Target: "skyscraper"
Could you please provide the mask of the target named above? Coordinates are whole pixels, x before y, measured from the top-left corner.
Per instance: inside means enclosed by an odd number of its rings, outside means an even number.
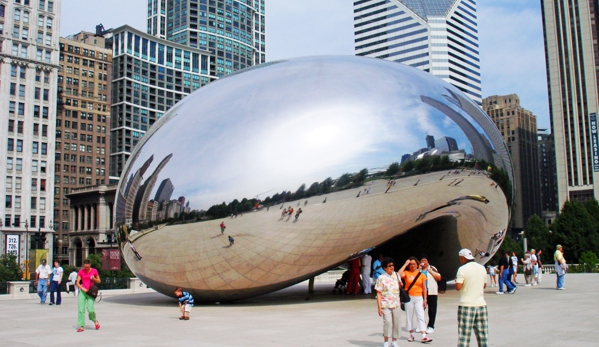
[[[597,147],[597,114],[599,110],[597,71],[599,64],[599,50],[597,43],[599,36],[597,24],[599,13],[596,1],[562,0],[541,0],[543,20],[551,126],[551,130],[555,143],[555,150],[559,207],[567,200],[575,199],[582,201],[599,197],[599,186],[595,181],[599,179],[599,155]]]
[[[216,79],[214,65],[215,58],[207,51],[192,48],[157,38],[127,26],[123,26],[109,31],[113,42],[112,113],[110,139],[110,179],[119,179],[126,162],[136,145],[158,119],[175,104],[193,91]]]
[[[33,1],[0,1],[0,137],[3,143],[0,147],[0,191],[6,203],[0,206],[0,215],[3,219],[0,228],[1,253],[5,254],[8,248],[6,242],[10,234],[10,247],[18,256],[18,262],[25,266],[28,255],[35,257],[32,253],[37,249],[44,249],[50,252],[44,259],[52,260],[52,236],[45,237],[46,242],[32,242],[31,232],[52,232],[52,218],[55,171],[54,158],[57,91],[57,80],[59,68],[59,32],[61,0]],[[30,264],[30,268],[35,268],[35,264]]]
[[[222,77],[240,69],[266,62],[265,33],[265,0],[183,0],[179,1],[169,0],[148,0],[148,22],[147,33],[151,35],[194,48],[210,51],[216,58],[216,77]]]
[[[458,150],[458,146],[456,141],[454,138],[445,136],[440,138],[435,141],[435,147],[444,151],[450,152]]]
[[[74,220],[69,199],[65,196],[73,191],[71,189],[95,185],[103,185],[108,183],[110,118],[110,92],[112,64],[112,50],[106,49],[103,37],[95,37],[93,33],[82,32],[67,38],[60,38],[60,59],[61,69],[58,76],[58,101],[56,125],[56,146],[55,159],[57,167],[54,196],[56,202],[54,206],[54,218],[56,229],[55,258],[62,263],[69,261],[69,245],[67,232],[74,229],[70,222]]]
[[[475,0],[354,0],[354,19],[355,51],[356,55],[378,58],[399,62],[428,72],[443,79],[465,93],[480,105],[482,97],[476,6]]]
[[[483,108],[494,122],[501,133],[511,154],[514,171],[515,194],[514,199],[514,214],[512,220],[512,227],[520,229],[525,227],[527,221],[533,214],[542,217],[540,170],[539,171],[536,116],[529,111],[521,107],[519,97],[515,94],[500,96],[491,96],[483,99]]]

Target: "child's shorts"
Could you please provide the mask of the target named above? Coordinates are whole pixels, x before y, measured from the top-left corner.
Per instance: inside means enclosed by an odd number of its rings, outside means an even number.
[[[186,312],[190,312],[192,307],[193,306],[189,304],[184,304],[186,305],[183,305],[185,313]]]

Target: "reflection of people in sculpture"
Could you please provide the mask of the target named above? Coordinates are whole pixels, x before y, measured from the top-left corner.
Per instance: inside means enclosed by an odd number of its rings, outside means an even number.
[[[132,244],[132,243],[129,242],[130,247],[133,252],[138,260],[142,260],[142,258],[135,248]]]
[[[228,239],[230,243],[229,247],[230,245],[231,247],[234,243],[234,239],[233,237],[229,235],[228,238]]]
[[[295,215],[295,220],[297,221],[299,217],[299,215],[303,212],[301,208],[299,208]]]
[[[287,213],[287,209],[284,209],[281,214],[281,218],[283,218]]]
[[[221,236],[224,232],[226,227],[224,221],[220,223]]]

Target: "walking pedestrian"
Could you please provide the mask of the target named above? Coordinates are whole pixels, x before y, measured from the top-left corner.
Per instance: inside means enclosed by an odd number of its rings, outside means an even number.
[[[458,347],[469,347],[472,329],[474,331],[477,341],[479,347],[488,347],[488,315],[487,306],[484,297],[484,290],[486,287],[486,272],[483,266],[475,262],[471,251],[467,249],[463,249],[458,253],[462,266],[457,270],[455,289],[460,292],[460,299],[458,309]]]
[[[372,258],[368,253],[365,253],[361,258],[361,270],[362,282],[364,293],[365,294],[371,294],[372,287],[370,275],[371,274]]]
[[[438,297],[438,286],[437,281],[441,281],[442,277],[438,270],[433,266],[429,264],[427,255],[423,254],[421,257],[420,270],[426,277],[426,281],[428,313],[428,318],[429,318],[426,331],[427,334],[433,333],[435,325],[436,320]]]
[[[400,314],[399,289],[401,283],[398,274],[394,272],[394,262],[392,258],[385,258],[380,261],[384,273],[379,274],[375,287],[379,317],[383,317],[383,331],[384,343],[383,347],[399,347],[396,342],[400,335]],[[393,339],[389,345],[389,338]]]
[[[535,249],[531,249],[530,254],[531,252],[531,254],[532,273],[531,283],[533,287],[534,286],[538,284],[538,262]]]
[[[507,288],[509,294],[515,293],[517,287],[513,285],[509,276],[511,264],[511,260],[507,251],[502,251],[502,256],[501,256],[499,265],[500,269],[499,289],[500,290],[495,293],[499,295],[504,295],[504,283]],[[486,275],[485,280],[486,282]]]
[[[357,294],[359,290],[359,286],[360,274],[361,265],[360,258],[355,258],[350,261],[350,277],[348,282],[346,294]]]
[[[531,255],[527,252],[521,260],[522,261],[525,280],[525,287],[528,287],[532,285],[531,283],[532,273],[532,262],[530,256]]]
[[[77,282],[76,286],[80,289],[80,293],[78,301],[78,328],[77,332],[83,332],[85,324],[85,312],[87,308],[89,319],[94,322],[95,328],[96,330],[100,329],[100,324],[96,317],[95,306],[94,308],[95,299],[88,295],[88,291],[96,284],[102,283],[99,275],[97,269],[91,267],[91,261],[87,258],[83,263],[83,268],[78,273]]]
[[[518,284],[517,280],[518,268],[518,258],[516,254],[516,252],[512,252],[511,261],[511,274],[510,281],[514,284]]]
[[[564,257],[564,253],[562,245],[558,244],[556,247],[556,251],[554,254],[555,268],[555,272],[557,276],[556,289],[559,290],[564,290],[567,288],[563,287],[565,274],[567,270],[567,265],[566,261]]]
[[[74,296],[78,296],[79,292],[79,288],[76,285],[77,275],[77,271],[73,270],[69,276],[68,278],[68,282],[66,284],[66,290],[67,294],[71,293],[69,291],[69,289],[72,285],[74,289]]]
[[[491,264],[487,266],[487,271],[490,277],[490,281],[491,285],[492,288],[496,286],[497,286],[497,280],[496,276],[497,270],[497,265],[495,265],[495,262],[491,262]]]
[[[50,278],[51,270],[50,266],[46,264],[46,259],[42,259],[41,263],[36,270],[36,276],[35,285],[37,285],[37,291],[40,298],[40,304],[45,304],[47,296],[48,288],[50,284]]]
[[[226,227],[224,221],[220,223],[221,236],[224,232]]]
[[[424,311],[427,307],[427,300],[426,277],[420,271],[418,264],[418,260],[414,257],[410,257],[399,272],[403,283],[410,297],[410,301],[404,304],[405,306],[406,318],[406,328],[409,332],[408,342],[414,341],[413,331],[415,331],[422,334],[422,343],[432,342],[432,339],[427,337]],[[417,322],[416,330],[413,324],[414,316],[416,316]]]
[[[544,269],[542,260],[541,258],[542,254],[542,250],[541,249],[537,252],[537,256],[538,272],[538,284],[540,285],[542,282],[542,277]]]
[[[54,261],[54,266],[52,270],[52,276],[50,288],[50,305],[54,305],[56,302],[56,305],[61,305],[61,290],[60,285],[62,281],[63,272],[63,268],[60,266],[58,261]],[[55,291],[57,293],[55,302]]]

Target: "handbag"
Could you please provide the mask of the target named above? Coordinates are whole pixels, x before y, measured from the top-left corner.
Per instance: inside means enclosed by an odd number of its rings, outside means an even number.
[[[98,295],[99,291],[99,288],[93,284],[93,281],[91,286],[86,293],[88,296],[95,300]]]
[[[419,272],[412,283],[410,285],[407,290],[404,290],[400,285],[400,306],[403,312],[404,310],[405,312],[405,303],[412,301],[409,295],[409,292],[421,274],[421,272]]]

